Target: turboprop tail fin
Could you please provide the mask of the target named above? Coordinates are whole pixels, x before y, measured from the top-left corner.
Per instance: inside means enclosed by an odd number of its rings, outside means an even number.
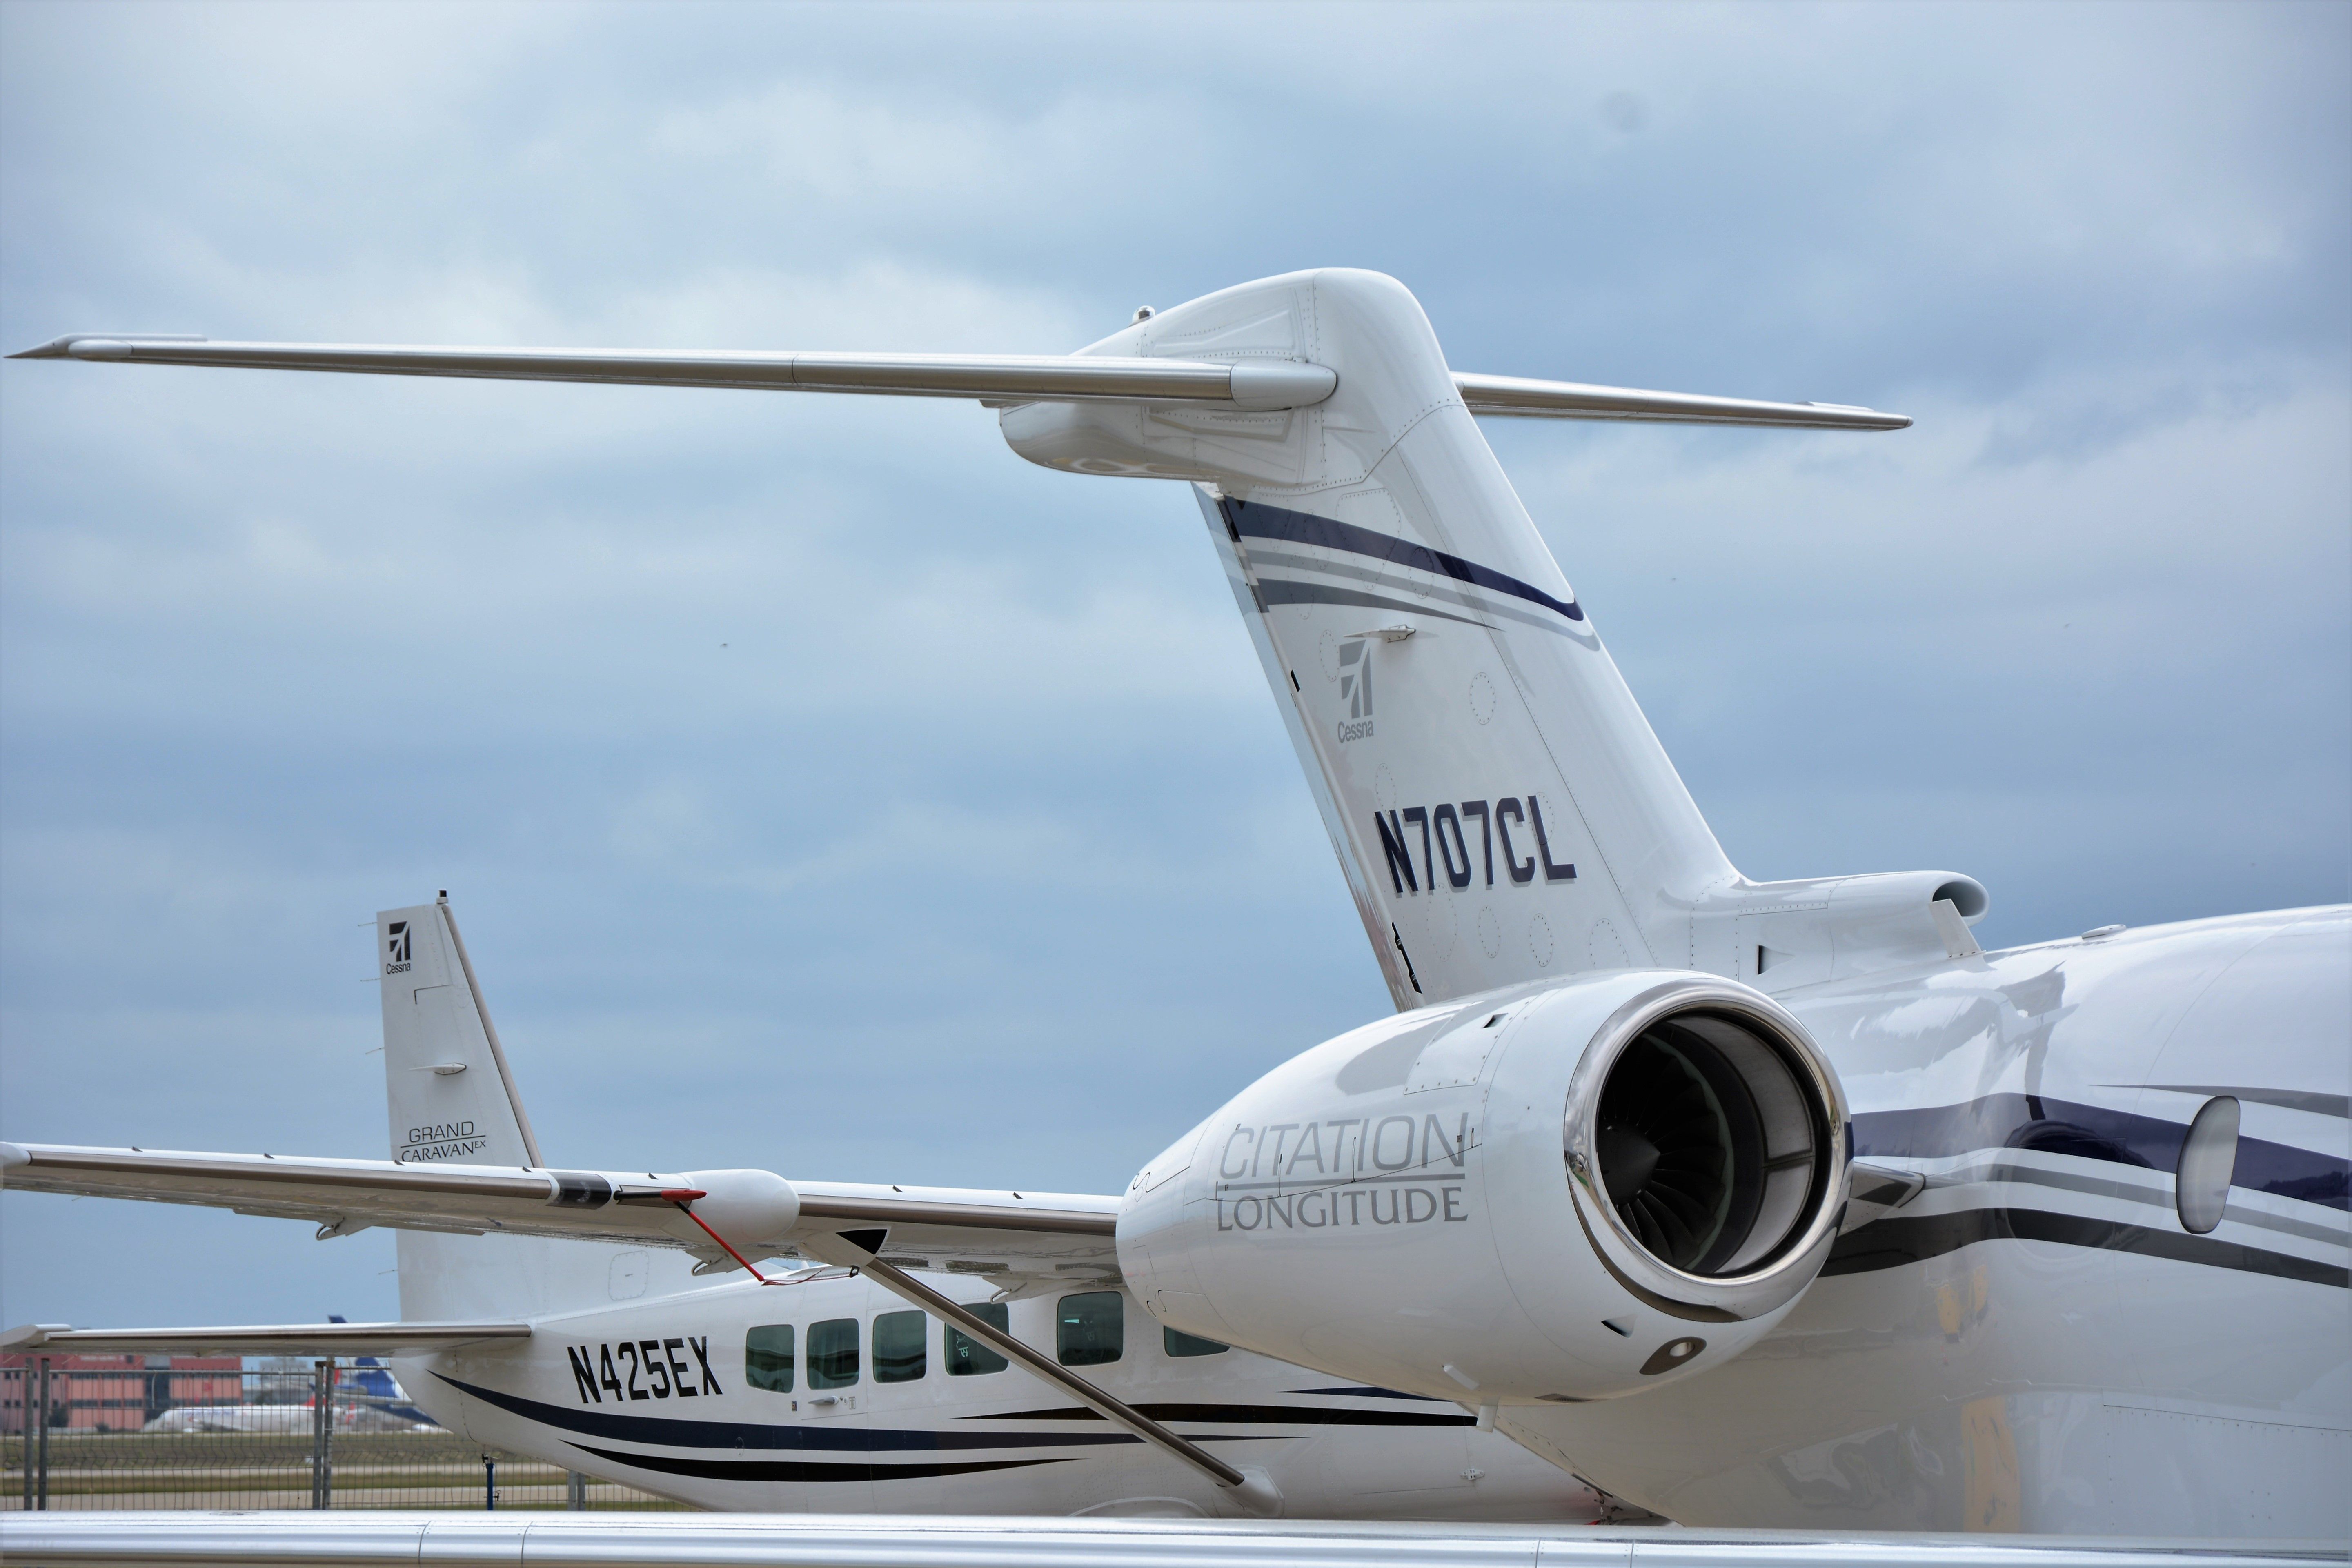
[[[379,912],[377,927],[392,1158],[402,1163],[448,1161],[469,1164],[541,1166],[538,1145],[445,893],[435,904]]]
[[[376,924],[392,1159],[403,1163],[538,1168],[544,1163],[446,892],[435,903],[379,912]],[[691,1288],[692,1257],[661,1248],[620,1248],[594,1242],[401,1229],[397,1241],[402,1317],[413,1321],[538,1316],[603,1301]]]

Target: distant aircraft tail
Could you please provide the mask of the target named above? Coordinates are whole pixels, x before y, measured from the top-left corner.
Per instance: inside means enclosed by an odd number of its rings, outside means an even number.
[[[1126,404],[1029,403],[1000,416],[1007,441],[1024,458],[1076,473],[1191,479],[1396,1003],[1403,1009],[1516,983],[1626,966],[1707,970],[1774,988],[1907,959],[1957,956],[1986,900],[1974,881],[1937,872],[1757,885],[1727,859],[1489,447],[1419,305],[1392,278],[1331,268],[1242,285],[1145,318],[1082,353],[1318,364],[1337,372],[1336,390],[1314,406],[1252,412]]]
[[[384,1416],[414,1423],[436,1424],[433,1417],[413,1404],[383,1361],[374,1354],[363,1354],[352,1358],[351,1367],[341,1376],[341,1387],[367,1402]],[[349,1321],[341,1314],[330,1314],[330,1323],[344,1323]]]
[[[541,1167],[544,1163],[446,893],[433,904],[379,912],[376,926],[392,1158],[404,1163],[446,1163],[472,1165]],[[687,1255],[539,1238],[441,1234],[403,1228],[397,1239],[402,1316],[408,1321],[451,1321],[530,1316],[691,1287]]]

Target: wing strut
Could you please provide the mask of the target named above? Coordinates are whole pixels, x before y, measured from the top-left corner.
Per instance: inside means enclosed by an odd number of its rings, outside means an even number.
[[[1279,1510],[1283,1498],[1263,1468],[1234,1467],[971,1311],[844,1237],[825,1237],[803,1245],[804,1249],[832,1263],[854,1267],[898,1296],[1060,1387],[1108,1420],[1192,1467],[1229,1491],[1250,1512],[1270,1516]]]

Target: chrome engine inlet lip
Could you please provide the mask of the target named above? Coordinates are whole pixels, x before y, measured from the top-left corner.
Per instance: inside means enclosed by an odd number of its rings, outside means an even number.
[[[1743,1321],[1770,1313],[1795,1299],[1819,1273],[1832,1242],[1847,1177],[1848,1107],[1838,1075],[1803,1025],[1770,997],[1736,981],[1696,973],[1665,980],[1631,998],[1596,1030],[1570,1081],[1566,1097],[1564,1148],[1568,1183],[1580,1222],[1604,1266],[1637,1300],[1671,1315],[1701,1321]],[[1671,1015],[1696,1011],[1729,1015],[1752,1026],[1789,1066],[1811,1100],[1816,1116],[1815,1184],[1806,1221],[1763,1265],[1741,1275],[1716,1277],[1693,1274],[1666,1265],[1637,1242],[1599,1186],[1596,1121],[1601,1089],[1619,1057],[1645,1029]]]

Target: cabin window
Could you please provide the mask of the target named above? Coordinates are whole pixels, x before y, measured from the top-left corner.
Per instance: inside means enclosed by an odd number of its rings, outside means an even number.
[[[754,1388],[790,1394],[794,1389],[794,1326],[787,1324],[752,1327],[747,1333],[745,1362],[745,1381]]]
[[[985,1343],[970,1337],[950,1325],[944,1328],[943,1358],[949,1376],[978,1375],[1002,1372],[1009,1366],[1008,1361]],[[966,1306],[972,1314],[1000,1331],[1009,1331],[1009,1307],[1003,1303],[983,1303]]]
[[[807,1382],[811,1390],[840,1388],[856,1384],[859,1375],[859,1323],[855,1318],[820,1321],[810,1326],[807,1343]]]
[[[1119,1361],[1123,1351],[1123,1299],[1118,1291],[1100,1291],[1062,1297],[1057,1316],[1058,1359],[1062,1364],[1072,1366],[1097,1365]]]
[[[873,1353],[876,1383],[887,1384],[919,1381],[925,1376],[927,1368],[926,1315],[919,1310],[878,1314],[873,1324]]]
[[[1190,1335],[1163,1326],[1163,1342],[1165,1353],[1171,1358],[1204,1356],[1225,1352],[1230,1347],[1223,1343]]]

